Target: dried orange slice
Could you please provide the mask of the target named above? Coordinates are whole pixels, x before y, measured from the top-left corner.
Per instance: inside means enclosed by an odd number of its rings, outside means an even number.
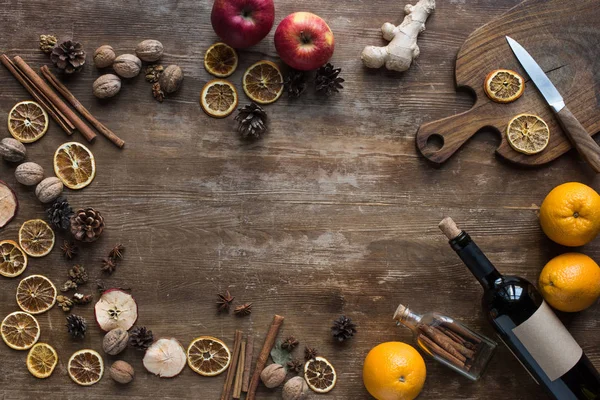
[[[485,92],[490,99],[496,102],[503,103],[508,103],[514,101],[520,97],[524,93],[525,83],[523,77],[514,71],[505,69],[498,69],[489,73],[486,78],[484,84],[484,88]]]
[[[41,275],[32,275],[22,279],[17,288],[16,299],[19,306],[22,310],[31,314],[39,314],[49,310],[54,306],[57,294],[57,290],[53,283],[47,278]]]
[[[215,376],[220,374],[226,370],[230,364],[231,356],[230,351],[223,341],[213,337],[207,336],[201,336],[192,341],[188,348],[187,353],[188,366],[197,373],[204,376]]]
[[[274,62],[263,60],[254,64],[247,69],[243,77],[243,87],[246,94],[250,99],[260,104],[269,104],[274,102],[280,97],[283,92],[284,87],[282,74],[278,66]]]
[[[328,360],[322,357],[316,357],[306,362],[304,369],[305,378],[309,387],[314,391],[318,393],[327,393],[333,389],[337,380],[337,376],[334,368]]]
[[[58,356],[54,348],[48,344],[44,343],[36,343],[30,350],[27,357],[27,367],[30,373],[34,376],[41,379],[48,378],[54,370],[58,362]]]
[[[15,241],[9,240],[4,240],[0,242],[0,275],[11,278],[19,275],[23,273],[27,266],[27,256]]]
[[[90,349],[84,349],[76,352],[72,355],[68,362],[67,371],[72,380],[78,384],[84,386],[90,386],[98,382],[102,378],[104,371],[104,366],[102,357],[95,351]]]
[[[55,240],[55,235],[53,231],[47,223],[40,219],[35,219],[24,222],[19,231],[19,244],[22,250],[30,256],[35,257],[42,257],[50,253],[54,246]]]
[[[38,341],[40,334],[40,328],[37,319],[33,316],[25,312],[17,311],[6,316],[0,325],[0,332],[3,340],[10,348],[17,350],[26,350],[30,348]]]
[[[512,148],[519,152],[530,155],[538,153],[544,150],[548,146],[550,134],[549,128],[545,121],[536,115],[530,114],[519,114],[512,119],[509,123],[506,132],[508,141]]]
[[[80,143],[74,142],[68,142],[60,146],[56,151],[54,157],[54,170],[57,177],[70,189],[81,189],[89,185],[95,177],[96,171],[95,158],[89,149]]]
[[[212,45],[205,53],[204,62],[205,69],[211,74],[220,78],[224,78],[229,76],[234,73],[238,65],[238,57],[236,51],[225,43],[220,42]]]
[[[219,79],[208,82],[201,91],[200,102],[203,109],[208,115],[218,118],[223,118],[231,114],[236,109],[238,102],[238,95],[234,86],[228,81]]]
[[[10,111],[8,119],[8,127],[9,131],[13,137],[21,142],[26,143],[34,142],[41,138],[46,133],[48,126],[48,116],[45,110],[37,103],[33,101],[24,101],[15,105]]]

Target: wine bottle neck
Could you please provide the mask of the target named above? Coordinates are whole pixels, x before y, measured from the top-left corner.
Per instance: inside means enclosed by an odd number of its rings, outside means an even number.
[[[451,246],[456,252],[467,267],[485,289],[492,287],[494,282],[502,276],[471,238],[466,232],[462,231],[460,234],[449,242]]]

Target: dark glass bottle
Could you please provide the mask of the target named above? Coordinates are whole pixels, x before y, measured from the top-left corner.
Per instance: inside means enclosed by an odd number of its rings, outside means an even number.
[[[600,399],[600,376],[583,351],[554,313],[534,286],[526,280],[515,276],[505,276],[499,273],[466,232],[459,230],[450,218],[445,218],[439,226],[450,240],[449,243],[479,282],[484,290],[482,305],[489,321],[496,330],[498,335],[537,383],[541,385],[551,397],[557,400]]]

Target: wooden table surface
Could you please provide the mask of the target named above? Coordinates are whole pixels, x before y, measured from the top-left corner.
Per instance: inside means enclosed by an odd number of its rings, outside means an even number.
[[[435,169],[416,153],[414,136],[419,124],[469,109],[473,99],[466,93],[455,93],[453,74],[456,51],[471,31],[517,4],[517,0],[442,0],[419,40],[422,56],[405,74],[365,70],[358,57],[365,45],[381,43],[379,28],[384,21],[400,22],[404,2],[377,0],[346,1],[276,0],[276,23],[292,11],[309,10],[327,19],[336,37],[336,50],[331,62],[342,68],[345,90],[327,99],[310,92],[296,101],[284,97],[267,108],[271,129],[264,139],[254,143],[239,141],[232,116],[222,121],[205,116],[198,103],[199,90],[211,78],[202,67],[203,52],[217,39],[209,22],[211,0],[77,1],[3,0],[0,9],[0,51],[21,56],[36,68],[49,61],[38,49],[38,34],[51,33],[82,42],[89,55],[83,72],[63,81],[86,106],[128,143],[121,151],[100,136],[91,147],[97,161],[97,177],[86,190],[65,192],[73,207],[94,206],[106,217],[107,229],[100,240],[86,247],[74,262],[65,262],[58,247],[46,258],[32,260],[25,274],[45,274],[60,286],[70,265],[81,262],[95,279],[101,278],[100,260],[117,241],[127,246],[126,257],[114,275],[104,279],[109,286],[131,287],[140,307],[138,324],[148,326],[156,336],[176,337],[186,346],[197,335],[216,335],[231,345],[236,328],[256,337],[256,355],[274,314],[286,316],[282,335],[294,334],[303,345],[314,346],[337,367],[338,384],[330,394],[310,398],[337,399],[369,399],[361,378],[362,362],[370,348],[383,341],[413,341],[409,330],[396,327],[391,316],[400,301],[419,311],[440,311],[492,336],[480,307],[481,288],[446,243],[436,225],[444,216],[452,216],[478,243],[500,270],[536,281],[541,268],[553,256],[566,251],[545,238],[538,225],[536,210],[549,189],[573,179],[598,188],[600,182],[573,152],[540,169],[521,169],[495,158],[493,152],[499,141],[493,133],[480,133],[444,166]],[[121,357],[104,356],[107,366],[117,358],[133,364],[137,376],[131,385],[121,388],[106,375],[99,384],[85,389],[74,384],[66,374],[66,362],[74,350],[88,347],[101,351],[101,335],[91,305],[74,310],[89,321],[88,333],[82,342],[69,339],[65,326],[65,314],[58,307],[40,316],[41,340],[55,345],[61,361],[49,380],[36,380],[26,371],[25,355],[0,344],[0,399],[43,398],[49,399],[164,398],[218,399],[225,375],[204,379],[187,368],[175,379],[160,379],[144,371],[141,353],[129,348]],[[182,90],[161,104],[155,101],[143,76],[124,81],[120,95],[102,102],[92,96],[91,85],[99,74],[90,60],[95,47],[108,43],[119,53],[132,53],[139,40],[159,39],[165,46],[164,64],[178,63],[186,73]],[[473,383],[427,359],[428,377],[420,399],[542,399],[546,397],[505,347],[501,347],[481,381]],[[14,165],[1,162],[0,178],[15,188],[21,205],[16,219],[0,232],[0,239],[16,239],[19,226],[25,220],[45,217],[44,209],[30,189],[15,182]],[[581,313],[560,316],[594,363],[600,368],[600,349],[597,333],[600,310],[596,305]],[[53,152],[68,139],[53,121],[48,132],[39,142],[27,146],[28,160],[40,163],[51,174]],[[7,71],[0,68],[0,136],[7,137],[6,117],[13,104],[30,98]],[[249,103],[239,85],[244,69],[259,59],[277,60],[271,33],[261,44],[240,53],[240,65],[231,79],[239,88],[241,105]],[[254,302],[252,316],[241,318],[215,312],[216,293],[228,288],[239,302]],[[333,342],[330,332],[331,321],[344,313],[358,323],[358,335],[343,346]],[[0,279],[0,316],[17,310],[14,295],[19,279]],[[259,388],[259,399],[279,399],[281,391]],[[582,248],[589,256],[600,259],[599,240]],[[95,292],[93,283],[82,289],[84,293]],[[84,141],[77,132],[72,139]]]

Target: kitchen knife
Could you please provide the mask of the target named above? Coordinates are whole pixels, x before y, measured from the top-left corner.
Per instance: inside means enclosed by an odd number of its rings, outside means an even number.
[[[527,51],[516,41],[506,35],[506,39],[516,57],[535,85],[541,93],[556,115],[565,133],[583,158],[592,168],[596,173],[600,173],[600,147],[589,134],[567,107],[561,95],[545,73]]]

